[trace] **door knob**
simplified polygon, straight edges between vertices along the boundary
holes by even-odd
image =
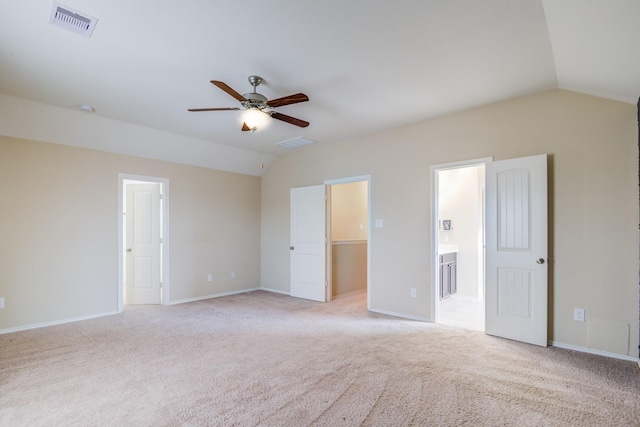
[[[535,261],[539,264],[544,264],[545,262],[546,261],[542,258],[539,258]]]
[[[294,246],[290,246],[290,248],[289,249],[293,251],[294,250]]]
[[[133,250],[131,248],[127,248],[126,250],[127,252],[131,252]]]

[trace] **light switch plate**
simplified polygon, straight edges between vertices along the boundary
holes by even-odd
[[[5,299],[4,297],[0,297],[0,309],[4,308],[5,306]]]
[[[383,219],[376,219],[375,222],[375,227],[378,228],[383,228]]]

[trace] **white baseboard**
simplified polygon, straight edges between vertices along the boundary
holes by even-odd
[[[41,328],[45,327],[58,325],[91,319],[113,315],[118,314],[118,311],[111,311],[107,312],[83,316],[53,321],[27,325],[11,328],[4,329],[0,329],[0,334],[4,334],[28,330]]]
[[[608,357],[613,358],[630,361],[637,362],[640,367],[640,361],[638,357],[627,355],[615,353],[608,352],[591,348],[584,347],[567,344],[554,341],[549,341],[549,345],[555,347],[586,353]]]
[[[377,313],[382,314],[413,320],[425,322],[431,322],[431,320],[427,318],[415,316],[408,315],[406,314],[389,311],[384,310],[374,309],[373,308],[369,310],[369,311]]]
[[[119,314],[118,311],[110,311],[112,312],[107,312],[83,316],[47,322],[26,325],[12,328],[0,329],[0,334],[4,334],[52,326],[69,323],[97,318],[112,315]],[[169,302],[170,305],[185,303],[214,298],[260,290],[262,288],[249,288],[251,289],[246,289],[221,293],[204,296],[200,297]]]
[[[262,287],[258,289],[260,289],[261,290],[276,293],[282,294],[285,295],[290,296],[290,292],[286,291],[279,290],[271,288],[263,287]]]
[[[174,301],[170,301],[168,305],[174,305],[186,303],[199,301],[209,299],[216,298],[233,295],[255,291],[263,289],[261,288],[249,288],[247,289],[237,290],[219,293],[202,296],[198,297],[179,300]]]

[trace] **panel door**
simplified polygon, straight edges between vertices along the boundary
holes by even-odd
[[[548,270],[547,265],[547,155],[538,155],[488,163],[486,169],[486,291],[485,332],[489,334],[547,347]]]
[[[324,185],[307,187],[292,188],[290,197],[291,201],[290,238],[290,288],[291,296],[325,302],[326,300],[326,190]]]
[[[160,184],[152,183],[148,184],[127,184],[126,231],[126,296],[127,304],[159,304],[161,297],[161,282],[160,207]]]

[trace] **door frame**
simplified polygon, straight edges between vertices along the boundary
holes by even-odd
[[[439,319],[439,306],[438,283],[439,285],[438,233],[439,226],[438,221],[438,172],[444,170],[484,165],[486,167],[487,163],[493,162],[493,157],[485,157],[481,158],[461,161],[434,165],[430,165],[430,181],[431,185],[430,192],[430,229],[431,233],[430,240],[430,248],[431,252],[430,267],[432,272],[431,277],[431,317],[430,322],[434,323],[438,323]],[[483,206],[483,211],[487,208]]]
[[[161,255],[162,259],[161,264],[162,278],[161,287],[162,293],[161,304],[166,306],[170,304],[169,237],[169,182],[168,178],[164,178],[129,174],[118,173],[117,221],[117,312],[122,314],[124,307],[123,308],[124,258],[124,199],[125,195],[124,188],[124,181],[127,180],[156,183],[160,184],[163,199],[161,215],[162,215],[162,251]]]
[[[324,181],[324,185],[327,187],[334,185],[366,181],[367,183],[367,310],[371,310],[371,248],[372,244],[371,197],[371,175],[363,175],[358,176],[327,180]],[[328,198],[326,208],[327,212],[326,217],[326,234],[327,238],[326,251],[326,278],[328,284],[326,294],[326,301],[329,302],[332,300],[332,255],[331,232],[331,205],[330,188],[327,189]]]

